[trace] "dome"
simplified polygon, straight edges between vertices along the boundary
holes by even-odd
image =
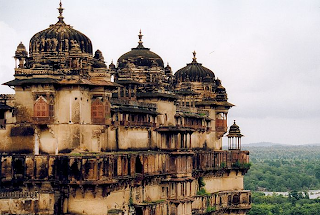
[[[22,57],[27,57],[28,53],[26,50],[26,49],[23,43],[21,41],[20,43],[17,47],[16,51],[15,52],[15,57],[19,58]]]
[[[197,62],[196,59],[196,52],[193,52],[194,57],[192,62],[188,64],[184,67],[179,70],[174,74],[176,81],[187,82],[189,81],[194,82],[214,82],[215,75],[214,74],[211,70],[203,66],[202,65],[202,64]]]
[[[170,66],[169,67],[169,63],[167,63],[167,66],[165,68],[165,74],[169,74],[172,75],[172,70]]]
[[[113,62],[113,60],[112,60],[109,66],[110,71],[111,70],[115,70],[116,68]]]
[[[164,67],[164,64],[162,58],[158,55],[150,50],[150,49],[143,46],[141,30],[140,29],[139,40],[139,44],[136,48],[132,48],[131,51],[128,52],[122,55],[118,60],[118,67],[121,68],[125,68],[128,63],[132,63],[136,66],[144,66],[151,67],[153,66]]]
[[[230,126],[229,133],[227,136],[230,137],[239,137],[243,136],[241,133],[241,132],[239,127],[236,123],[234,119],[234,124]]]
[[[216,96],[216,100],[219,101],[227,101],[227,95],[226,90],[222,85],[220,79],[217,78],[215,82],[216,82],[216,86],[217,86],[215,90]]]
[[[93,62],[92,66],[95,68],[105,68],[107,67],[104,61],[104,58],[102,53],[99,49],[97,50],[96,51],[93,58]]]
[[[90,40],[87,36],[80,32],[76,30],[71,26],[66,24],[63,20],[62,12],[63,10],[61,2],[60,1],[60,6],[58,9],[60,14],[58,18],[59,19],[57,23],[49,26],[50,27],[46,29],[37,33],[31,38],[29,48],[30,55],[43,52],[68,52],[71,48],[75,46],[79,46],[80,50],[84,53],[92,54],[92,44]]]

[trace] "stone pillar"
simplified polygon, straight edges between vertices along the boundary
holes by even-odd
[[[36,127],[34,134],[34,153],[35,155],[39,155],[39,143],[40,145],[39,140],[39,135],[38,130]]]

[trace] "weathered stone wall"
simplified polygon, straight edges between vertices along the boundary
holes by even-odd
[[[243,176],[241,172],[238,173],[234,171],[231,171],[231,172],[227,174],[223,174],[220,176],[207,176],[202,179],[204,179],[205,187],[204,187],[208,193],[212,193],[225,190],[243,190]]]
[[[150,215],[160,211],[164,214],[177,214],[188,215],[203,204],[203,200],[190,207],[199,189],[198,178],[202,177],[205,183],[206,192],[211,194],[224,191],[227,195],[232,190],[242,193],[242,173],[247,171],[247,167],[238,165],[248,163],[247,153],[238,151],[209,152],[205,151],[197,154],[178,152],[161,152],[151,151],[144,152],[101,153],[97,155],[88,154],[50,155],[9,155],[1,154],[0,159],[0,190],[5,189],[9,192],[17,191],[22,192],[39,192],[39,198],[30,199],[29,196],[19,195],[18,200],[0,199],[0,204],[10,204],[2,210],[14,214],[35,213],[58,214],[63,214],[67,213],[78,214],[86,213],[91,214],[105,214],[120,211],[141,210]],[[223,202],[228,202],[230,198],[221,197]],[[248,210],[240,204],[240,210]],[[218,207],[218,202],[214,202],[213,206]],[[228,208],[224,203],[219,207]]]
[[[149,122],[144,122],[130,123],[133,125],[122,124],[121,118],[111,120],[110,118],[106,118],[103,124],[93,124],[91,116],[91,104],[93,96],[101,96],[106,99],[110,96],[110,92],[98,87],[91,89],[77,85],[61,86],[56,89],[51,85],[48,86],[39,84],[29,87],[16,87],[15,110],[6,112],[7,120],[5,129],[0,131],[2,149],[0,146],[0,152],[18,152],[25,149],[29,152],[55,154],[59,152],[69,152],[73,150],[100,152],[100,151],[125,150],[131,149],[136,150],[142,150],[176,148],[176,144],[181,145],[172,141],[180,141],[183,130],[185,127],[190,130],[191,140],[191,145],[189,137],[184,147],[192,149],[205,148],[220,150],[222,146],[222,139],[218,138],[215,129],[215,123],[216,111],[209,107],[199,111],[206,111],[211,120],[207,125],[204,119],[200,119],[202,125],[183,125],[177,124],[177,107],[173,101],[169,100],[156,98],[139,100],[145,104],[154,105],[159,115],[150,117]],[[48,96],[53,102],[53,116],[41,122],[34,118],[33,111],[35,98],[41,95]],[[181,129],[172,134],[174,139],[168,144],[161,133],[157,132],[157,129],[163,126]],[[17,127],[27,127],[34,128],[35,135],[31,134],[26,135],[26,132],[12,132],[12,126],[17,131]],[[197,108],[191,108],[190,111],[197,112]],[[8,136],[8,132],[15,134]],[[25,144],[21,145],[22,139]]]
[[[0,214],[15,214],[19,215],[28,214],[54,214],[54,193],[42,193],[31,191],[2,191],[0,194]]]
[[[0,152],[13,153],[32,153],[34,150],[34,127],[30,125],[26,124],[27,125],[21,125],[7,124],[5,130],[0,130]]]
[[[199,195],[195,196],[195,200],[193,201],[192,206],[194,214],[202,214],[210,211],[214,214],[245,214],[251,207],[251,195],[250,191],[242,190],[240,191],[226,191],[211,193],[208,195],[202,195],[204,196]]]

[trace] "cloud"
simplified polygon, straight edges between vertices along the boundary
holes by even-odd
[[[215,72],[216,77],[220,78],[227,90],[230,102],[236,105],[229,113],[229,120],[239,119],[247,140],[283,142],[285,143],[320,142],[320,137],[314,134],[320,115],[320,87],[319,83],[320,77],[320,29],[319,2],[315,0],[306,1],[294,0],[240,0],[236,1],[204,0],[151,1],[139,0],[134,1],[122,0],[113,2],[93,0],[87,1],[79,0],[76,5],[70,1],[63,1],[65,21],[91,38],[94,48],[102,51],[107,62],[115,61],[123,54],[137,45],[138,40],[137,33],[142,29],[144,45],[161,56],[165,62],[169,62],[174,72],[183,67],[192,60],[192,51],[196,49],[198,61]],[[32,35],[57,21],[57,3],[36,0],[37,4],[30,5],[26,2],[5,1],[0,18],[5,21],[0,22],[0,57],[1,81],[12,78],[14,63],[12,57],[20,39],[26,46]],[[311,137],[307,142],[306,136]]]

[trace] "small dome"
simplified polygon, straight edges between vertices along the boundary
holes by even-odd
[[[60,3],[60,7],[58,8],[60,15],[58,18],[59,19],[57,23],[53,25],[51,25],[46,29],[37,33],[31,38],[29,48],[30,55],[43,52],[68,52],[71,48],[75,46],[79,46],[80,50],[84,53],[92,54],[92,44],[90,40],[87,36],[80,32],[76,30],[71,26],[66,24],[63,20],[62,12],[63,10],[61,2]]]
[[[202,64],[197,62],[196,59],[196,52],[193,52],[194,57],[192,62],[188,64],[184,67],[179,70],[174,74],[176,81],[187,82],[191,81],[192,82],[214,82],[215,75],[214,74],[211,70],[203,66],[202,65]]]
[[[216,96],[216,100],[219,101],[227,101],[228,98],[227,97],[226,89],[222,86],[220,79],[217,78],[215,82],[216,82],[216,86],[217,86],[215,90]]]
[[[236,123],[234,119],[234,124],[230,126],[229,133],[227,136],[230,137],[242,137],[243,135],[241,133],[240,128]]]
[[[94,55],[94,58],[98,60],[104,61],[104,58],[102,53],[99,49],[97,50],[96,51]]]
[[[118,67],[120,68],[124,68],[126,67],[128,63],[132,63],[136,66],[144,66],[151,67],[153,66],[164,67],[164,64],[162,58],[158,55],[150,50],[150,49],[143,46],[141,30],[140,29],[139,40],[139,44],[136,48],[132,48],[131,51],[128,52],[122,55],[118,60]]]
[[[169,63],[167,63],[167,66],[165,68],[165,74],[169,74],[172,75],[172,70],[170,66],[169,67]]]
[[[104,58],[102,53],[99,49],[97,50],[96,51],[94,55],[93,61],[93,65],[91,65],[95,68],[105,68],[107,67],[104,61]]]
[[[113,60],[112,60],[109,66],[110,71],[111,70],[115,70],[116,68],[113,62]]]
[[[17,47],[16,51],[15,52],[15,56],[16,58],[27,57],[28,53],[26,50],[26,49],[23,43],[21,41],[20,43]]]

